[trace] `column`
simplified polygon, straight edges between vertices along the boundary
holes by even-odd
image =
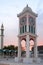
[[[27,16],[27,23],[26,21],[27,25],[27,32],[29,32],[29,28],[28,21],[28,13]]]
[[[38,56],[37,52],[38,54],[37,47],[37,39],[35,37],[35,39],[34,43],[35,41],[34,46],[34,57],[37,58]]]
[[[19,61],[21,57],[21,41],[19,37],[18,39],[18,57]]]
[[[30,48],[29,39],[29,35],[27,35],[26,38],[26,58],[29,58],[30,56],[30,49],[29,46]]]

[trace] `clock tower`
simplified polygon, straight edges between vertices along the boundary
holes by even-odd
[[[28,41],[33,40],[34,42],[34,57],[36,61],[37,57],[37,41],[36,28],[36,20],[37,14],[33,12],[31,8],[29,6],[28,8],[28,4],[23,10],[23,11],[16,16],[19,17],[19,28],[18,41],[18,61],[21,61],[22,60],[21,57],[21,41],[24,40],[26,41],[26,57],[23,59],[23,62],[31,63],[33,59],[31,58],[30,57],[30,51],[29,46],[30,48],[30,42]]]

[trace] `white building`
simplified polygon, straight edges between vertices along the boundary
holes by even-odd
[[[23,11],[16,16],[19,17],[19,28],[18,41],[18,61],[24,60],[23,61],[23,62],[30,63],[33,61],[33,58],[30,58],[30,47],[29,49],[30,45],[30,40],[33,40],[34,42],[34,60],[37,61],[38,60],[37,49],[37,40],[36,27],[36,20],[37,14],[33,12],[31,8],[29,6],[28,8],[28,4],[23,10]],[[21,41],[24,40],[26,41],[26,57],[22,59],[21,56]],[[17,61],[17,58],[16,59]]]

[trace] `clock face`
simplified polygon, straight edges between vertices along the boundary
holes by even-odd
[[[20,24],[25,24],[26,22],[26,17],[22,17],[20,20]]]
[[[29,17],[29,22],[31,25],[35,25],[35,19],[33,17]]]

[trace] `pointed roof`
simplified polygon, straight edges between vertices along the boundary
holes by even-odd
[[[32,14],[37,17],[37,14],[32,11],[32,10],[28,5],[27,3],[26,8],[25,6],[21,13],[17,14],[18,17],[27,12],[31,13]]]
[[[1,29],[4,29],[3,23],[1,26]]]
[[[31,11],[32,13],[32,10],[29,6],[28,8],[28,3],[27,5],[23,10],[23,12],[27,11]]]

